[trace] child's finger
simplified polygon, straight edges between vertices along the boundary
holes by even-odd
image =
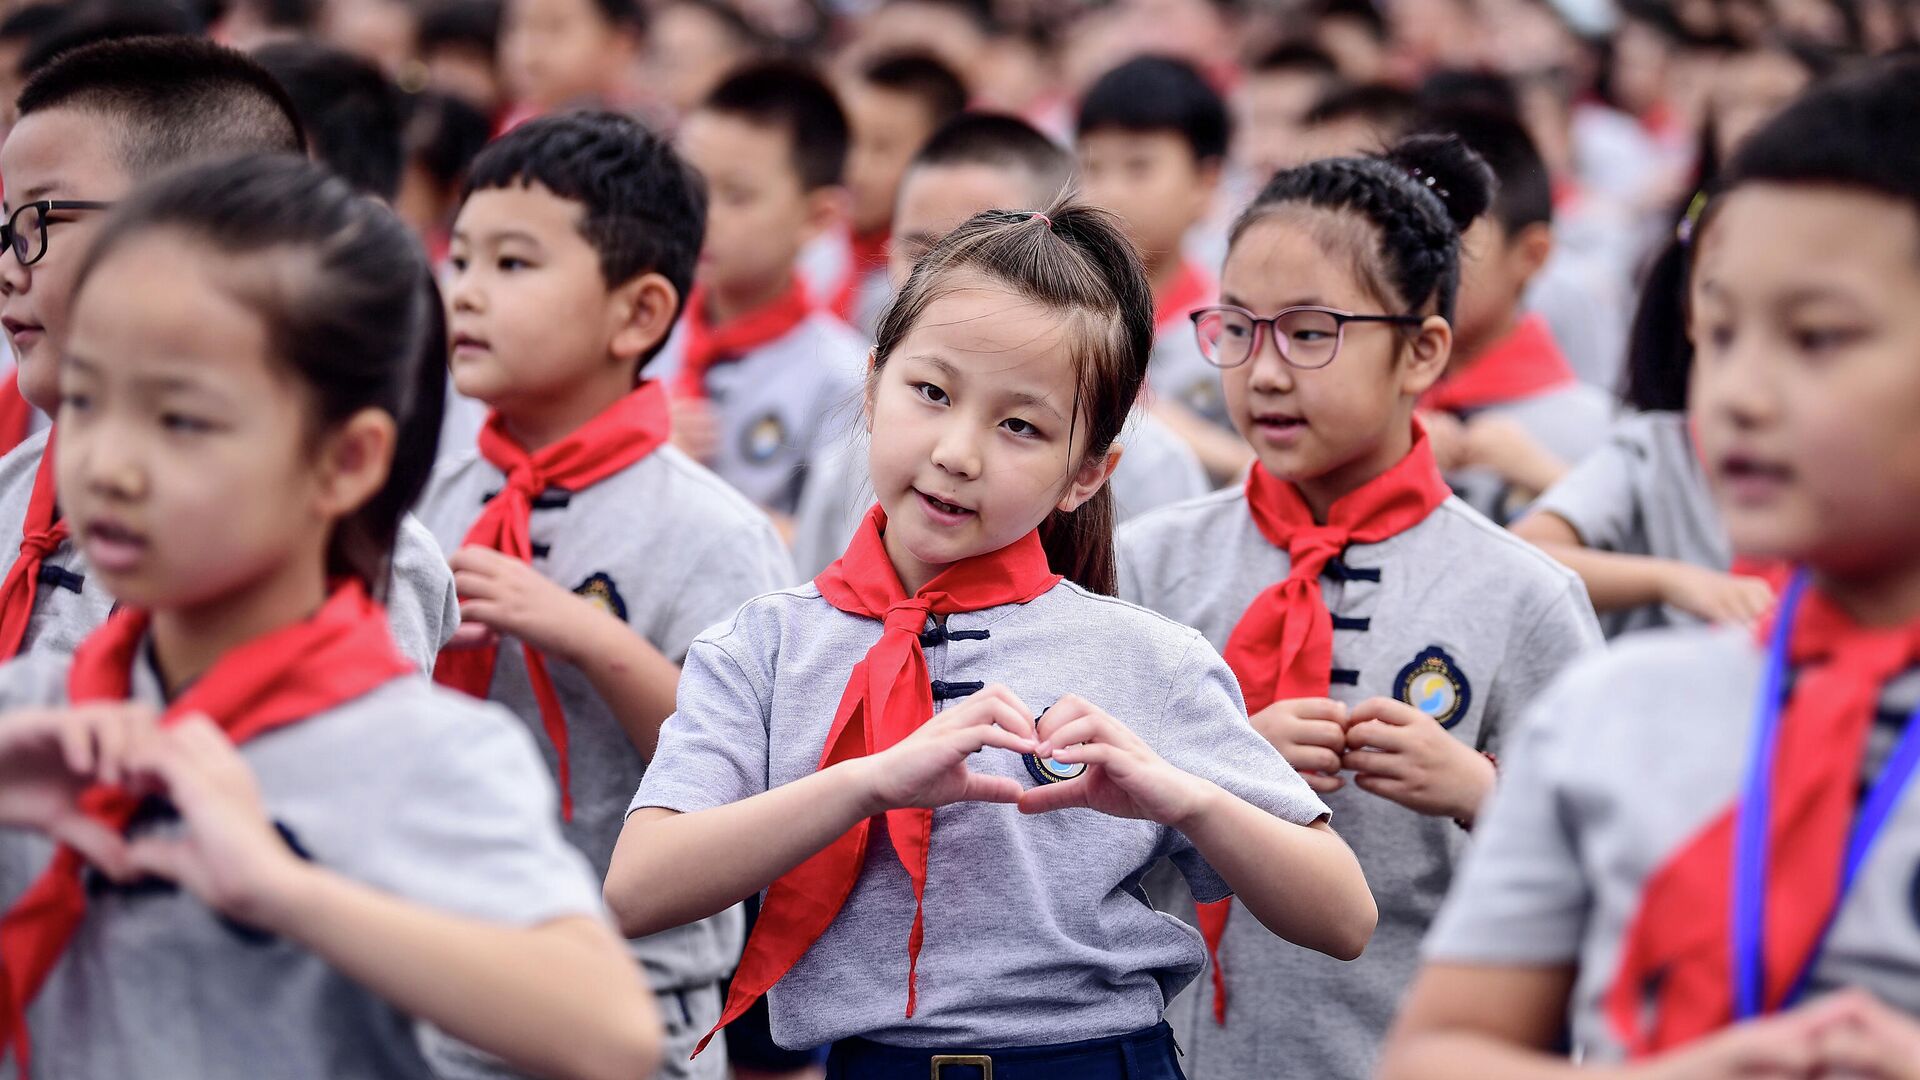
[[[993,683],[976,693],[975,697],[991,697],[1005,703],[1031,723],[1034,712],[1012,689],[1003,684]]]
[[[1324,721],[1340,724],[1348,717],[1348,709],[1345,704],[1329,697],[1288,699],[1277,702],[1267,710],[1283,710],[1298,719]]]
[[[1348,723],[1349,727],[1368,721],[1377,721],[1402,726],[1415,723],[1424,718],[1425,714],[1396,699],[1384,697],[1372,697],[1355,706],[1351,711]]]
[[[989,746],[1024,754],[1035,752],[1035,742],[994,725],[985,723],[957,730],[953,735],[954,746],[964,754],[970,754],[975,751]]]
[[[1347,731],[1347,749],[1356,750],[1369,746],[1392,753],[1403,751],[1411,744],[1412,738],[1407,728],[1396,726],[1377,720],[1368,720],[1355,725]]]
[[[1062,809],[1088,806],[1085,776],[1067,781],[1024,790],[1017,800],[1020,812],[1024,814],[1040,814]]]
[[[1288,735],[1293,743],[1321,747],[1337,752],[1344,749],[1348,742],[1348,729],[1338,722],[1329,720],[1310,720],[1299,722]]]
[[[86,861],[99,869],[114,881],[124,882],[133,876],[133,867],[128,857],[126,840],[120,833],[83,814],[76,813],[63,816],[48,829],[52,839],[77,851]]]
[[[76,775],[91,776],[96,766],[95,740],[90,725],[80,722],[73,716],[60,717],[55,729],[67,768]]]
[[[150,876],[176,882],[181,882],[190,857],[185,841],[172,837],[149,835],[129,843],[126,853],[128,866],[133,874]]]
[[[1106,725],[1098,715],[1089,715],[1077,718],[1044,734],[1040,742],[1039,752],[1044,756],[1080,743],[1087,743],[1101,738]]]
[[[1057,747],[1049,755],[1055,762],[1095,764],[1109,766],[1122,762],[1131,755],[1123,749],[1099,742],[1083,742]]]
[[[1043,743],[1053,740],[1057,732],[1069,725],[1097,712],[1091,704],[1074,695],[1067,695],[1049,706],[1036,720],[1036,735]]]
[[[1341,758],[1341,768],[1363,776],[1404,780],[1409,778],[1411,770],[1405,757],[1401,755],[1370,750],[1351,750]]]
[[[461,613],[462,622],[444,646],[443,650],[465,650],[492,647],[498,645],[499,635],[490,626],[481,621],[472,613],[463,609]]]
[[[457,595],[463,600],[496,598],[501,591],[501,584],[496,576],[470,569],[458,569],[453,575]]]
[[[1307,772],[1303,771],[1299,774],[1312,790],[1319,794],[1327,794],[1344,787],[1346,782],[1344,778],[1336,775],[1327,775],[1317,772]]]
[[[457,572],[462,570],[482,574],[510,569],[521,561],[502,552],[476,545],[468,545],[457,550],[449,559],[449,566]]]
[[[961,795],[961,801],[1006,803],[1015,804],[1021,800],[1023,789],[1019,783],[1011,778],[970,772]]]
[[[1290,749],[1285,756],[1289,763],[1298,771],[1308,771],[1326,773],[1338,772],[1343,766],[1341,754],[1321,746],[1300,746]]]

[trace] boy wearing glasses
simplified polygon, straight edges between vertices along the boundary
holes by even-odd
[[[1489,181],[1479,160],[1453,139],[1421,138],[1382,157],[1319,160],[1276,175],[1234,226],[1219,301],[1193,316],[1199,352],[1218,368],[1230,417],[1257,460],[1241,484],[1128,522],[1118,532],[1119,595],[1201,631],[1235,671],[1254,725],[1332,809],[1332,824],[1362,862],[1379,909],[1378,928],[1364,955],[1349,964],[1316,957],[1269,934],[1233,904],[1200,906],[1159,880],[1148,887],[1164,908],[1194,918],[1212,950],[1213,971],[1168,1010],[1191,1080],[1364,1080],[1418,961],[1418,945],[1445,894],[1472,822],[1496,780],[1498,755],[1533,696],[1568,663],[1602,641],[1581,581],[1452,496],[1414,405],[1446,368],[1459,272],[1459,230],[1487,208]]]
[[[0,147],[0,174],[5,177],[5,229],[0,238],[0,320],[16,354],[19,392],[33,406],[53,416],[60,403],[58,367],[73,284],[95,232],[114,202],[151,176],[188,163],[251,153],[303,153],[304,135],[286,95],[263,68],[239,53],[196,38],[154,37],[109,42],[72,51],[41,70],[23,89],[18,104],[19,120]],[[108,617],[114,600],[90,579],[77,543],[59,517],[52,467],[58,425],[24,440],[0,460],[0,553],[13,559],[0,583],[0,662],[33,650],[66,654]],[[409,517],[400,530],[386,602],[398,645],[425,670],[458,623],[451,573],[429,532]]]

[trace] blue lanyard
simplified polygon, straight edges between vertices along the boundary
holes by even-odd
[[[1768,652],[1756,714],[1755,740],[1736,821],[1732,900],[1734,1007],[1736,1021],[1749,1019],[1764,1013],[1764,939],[1766,886],[1768,875],[1772,786],[1793,621],[1808,582],[1805,570],[1796,572],[1781,600]],[[1847,845],[1839,889],[1825,928],[1807,961],[1792,984],[1782,1007],[1791,1007],[1803,995],[1824,948],[1827,936],[1869,853],[1920,764],[1920,711],[1918,707],[1908,720],[1898,745],[1856,814]]]

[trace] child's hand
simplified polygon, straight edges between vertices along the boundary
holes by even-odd
[[[190,717],[158,733],[131,762],[148,786],[165,793],[181,816],[184,831],[176,835],[145,835],[128,844],[129,861],[138,872],[174,881],[212,908],[232,919],[270,931],[280,930],[298,892],[307,866],[294,854],[270,822],[251,769],[224,733],[204,717]]]
[[[1468,449],[1466,428],[1460,419],[1450,413],[1434,411],[1419,414],[1427,433],[1429,444],[1435,456],[1438,468],[1443,472],[1452,472],[1468,465]]]
[[[1250,717],[1250,722],[1257,732],[1273,745],[1315,792],[1325,794],[1343,787],[1346,781],[1338,775],[1348,743],[1346,726],[1350,712],[1347,705],[1329,698],[1303,698],[1278,701]]]
[[[1032,713],[1009,688],[994,683],[956,705],[938,713],[908,737],[888,749],[859,761],[865,764],[876,812],[907,807],[932,808],[964,801],[1017,803],[1022,785],[1010,778],[975,773],[966,766],[969,756],[989,745],[1022,754],[1032,752],[1035,746]]]
[[[675,396],[670,403],[672,443],[687,455],[704,464],[710,464],[717,456],[720,435],[718,420],[709,402],[700,398],[683,398]]]
[[[1352,710],[1343,767],[1354,772],[1356,786],[1423,814],[1470,822],[1494,784],[1494,767],[1486,757],[1451,735],[1434,718],[1398,700],[1376,697],[1363,702]]]
[[[522,560],[483,547],[466,546],[449,558],[461,607],[462,624],[449,647],[470,647],[485,643],[486,635],[513,635],[544,652],[563,657],[577,655],[577,647],[592,619],[606,615],[589,601],[552,582]]]
[[[1851,1080],[1920,1080],[1920,1022],[1887,1006],[1865,990],[1845,990],[1810,1006],[1832,1019],[1815,1033],[1815,1054],[1823,1077]]]
[[[1120,721],[1080,697],[1067,695],[1050,707],[1037,723],[1041,743],[1035,753],[1064,764],[1087,764],[1085,772],[1073,779],[1028,790],[1018,799],[1022,813],[1042,813],[1070,807],[1087,807],[1112,816],[1147,820],[1176,828],[1204,809],[1212,787],[1206,782],[1167,763]]]
[[[157,713],[150,707],[125,702],[60,709],[18,711],[0,718],[0,825],[33,829],[75,849],[94,866],[118,881],[132,876],[123,836],[79,811],[78,799],[93,783],[120,784],[127,778],[127,761],[157,734]]]
[[[1762,578],[1733,575],[1678,562],[1663,564],[1660,576],[1660,594],[1664,602],[1711,623],[1730,623],[1743,626],[1753,626],[1774,607],[1775,597],[1771,586]]]
[[[1620,1074],[1633,1080],[1807,1080],[1820,1075],[1816,1058],[1816,1034],[1823,1021],[1816,1005],[1733,1026],[1681,1048],[1671,1051]]]

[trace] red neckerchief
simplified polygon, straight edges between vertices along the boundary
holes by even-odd
[[[1412,449],[1397,464],[1332,504],[1325,524],[1316,524],[1305,500],[1293,485],[1277,478],[1256,464],[1247,479],[1246,494],[1253,521],[1269,543],[1290,553],[1289,575],[1258,594],[1232,631],[1223,655],[1241,683],[1249,716],[1282,699],[1326,696],[1330,686],[1333,638],[1332,620],[1319,581],[1323,569],[1350,545],[1378,543],[1418,525],[1450,496],[1423,428],[1415,421]],[[1211,956],[1215,1022],[1225,1025],[1227,986],[1219,950],[1231,909],[1231,900],[1197,905],[1200,928]]]
[[[1183,262],[1175,276],[1155,303],[1154,324],[1156,336],[1178,329],[1178,325],[1187,318],[1192,310],[1212,302],[1217,297],[1218,285],[1197,263]]]
[[[1860,765],[1884,683],[1920,659],[1920,620],[1897,628],[1861,628],[1825,597],[1810,588],[1796,619],[1789,656],[1798,671],[1781,715],[1769,826],[1771,859],[1766,894],[1764,938],[1765,1006],[1776,1009],[1819,943],[1833,912],[1859,784]],[[1603,1003],[1615,1034],[1634,1058],[1655,1054],[1707,1035],[1732,1023],[1734,1001],[1730,920],[1737,805],[1719,813],[1648,877],[1623,942],[1620,965]],[[1767,641],[1772,628],[1760,628],[1760,641]]]
[[[794,276],[786,290],[768,304],[716,327],[707,322],[705,288],[696,285],[691,291],[683,318],[683,347],[680,366],[674,377],[672,389],[674,398],[707,398],[706,375],[716,364],[739,360],[754,350],[787,335],[808,318],[813,309],[802,283]]]
[[[850,674],[820,758],[819,768],[881,752],[913,733],[935,713],[920,636],[929,618],[1030,602],[1062,580],[1051,571],[1037,531],[1000,550],[952,564],[911,597],[906,594],[884,548],[885,513],[877,504],[871,509],[842,557],[815,579],[824,599],[836,609],[884,623],[881,635]],[[724,1013],[699,1048],[776,984],[832,924],[854,887],[865,861],[873,822],[865,819],[772,884],[732,981]],[[915,979],[923,932],[921,907],[924,896],[933,811],[898,808],[885,813],[888,836],[911,880],[917,906],[908,943],[909,967],[905,1016],[912,1017],[916,1002]]]
[[[506,475],[502,490],[492,498],[467,532],[462,544],[485,547],[530,563],[533,556],[529,525],[533,501],[550,487],[578,492],[642,460],[667,441],[671,431],[667,393],[658,381],[647,381],[561,441],[530,454],[506,432],[504,419],[496,412],[490,415],[479,435],[480,454]],[[569,745],[565,714],[542,656],[531,644],[522,642],[527,671],[546,732],[555,748],[563,817],[571,821]],[[498,646],[444,651],[437,657],[433,680],[481,699],[489,696],[498,652]]]
[[[1422,410],[1461,413],[1531,397],[1576,384],[1577,380],[1542,315],[1534,314],[1523,317],[1514,330],[1459,370],[1451,370],[1421,397],[1419,405]]]
[[[326,712],[416,670],[393,644],[385,613],[356,579],[337,585],[317,614],[228,651],[166,709],[161,722],[168,725],[190,715],[205,714],[238,746],[264,734]],[[87,900],[82,878],[84,859],[71,848],[61,847],[48,868],[0,919],[0,1052],[13,1045],[24,1079],[31,1054],[25,1012],[84,920]],[[126,700],[149,618],[145,611],[129,609],[117,613],[79,645],[67,679],[70,703]],[[118,788],[95,784],[79,798],[83,812],[114,831],[124,830],[141,801]]]
[[[38,464],[25,517],[22,523],[22,536],[17,557],[0,585],[0,662],[18,656],[34,610],[43,560],[69,538],[68,525],[59,518],[55,492],[54,436],[51,432]]]
[[[891,235],[889,229],[883,228],[872,234],[853,233],[848,240],[848,269],[829,309],[844,322],[853,325],[857,314],[856,307],[861,287],[870,274],[886,272]]]

